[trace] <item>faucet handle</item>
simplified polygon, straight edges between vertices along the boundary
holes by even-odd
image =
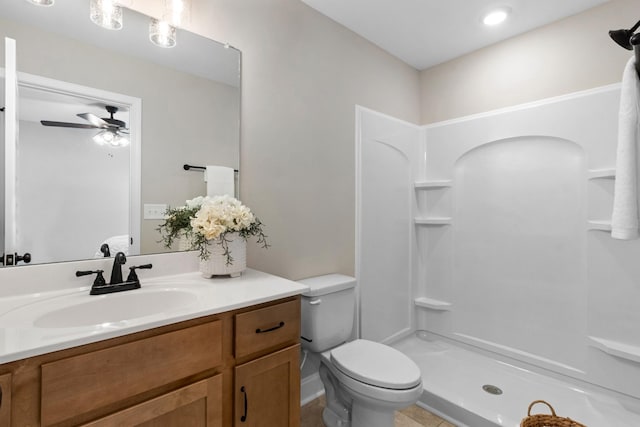
[[[137,266],[133,266],[129,267],[130,271],[129,276],[128,274],[127,282],[138,282],[139,284],[139,279],[137,275],[135,270],[138,269],[150,269],[152,268],[152,264],[145,264],[143,265]]]
[[[104,270],[97,270],[93,271],[76,271],[75,276],[79,277],[87,275],[96,274],[96,277],[93,283],[93,286],[102,286],[106,285],[106,282],[104,278],[102,272],[103,274]]]

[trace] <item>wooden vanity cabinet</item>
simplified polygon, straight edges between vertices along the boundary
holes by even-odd
[[[300,379],[298,361],[299,357],[300,297],[291,297],[276,301],[174,324],[133,334],[0,365],[0,385],[3,395],[0,411],[0,427],[48,426],[57,427],[77,426],[106,427],[138,426],[143,427],[227,427],[236,425],[299,427]],[[240,407],[244,408],[244,396],[237,394],[236,387],[241,381],[248,392],[248,407],[251,411],[250,424],[237,422],[236,415]],[[250,332],[259,338],[248,339]]]
[[[235,397],[235,421],[234,426],[261,427],[277,426],[282,427],[289,427],[300,426],[300,401],[299,344],[298,344],[235,367],[235,380],[236,384]]]
[[[0,375],[0,427],[11,427],[11,415],[12,381],[12,377],[11,373],[6,373],[8,374]]]
[[[235,395],[234,427],[294,427],[300,424],[300,372],[299,368],[300,300],[296,299],[249,312],[236,315],[236,340]]]

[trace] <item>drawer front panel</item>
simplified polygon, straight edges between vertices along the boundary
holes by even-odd
[[[43,426],[48,426],[158,387],[219,366],[222,362],[222,321],[214,321],[200,325],[81,355],[71,357],[42,365],[41,421]]]
[[[294,344],[299,341],[300,331],[300,300],[291,301],[236,315],[235,353],[236,357],[242,357],[271,348],[275,348],[287,344]]]
[[[121,411],[82,426],[87,427],[156,426],[193,426],[222,427],[222,375],[217,375],[206,380],[200,381]]]

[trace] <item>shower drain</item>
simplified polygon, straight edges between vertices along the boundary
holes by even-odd
[[[494,385],[487,384],[482,386],[482,389],[486,392],[490,394],[497,395],[501,395],[503,392],[500,388]]]

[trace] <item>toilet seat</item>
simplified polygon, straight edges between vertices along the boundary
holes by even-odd
[[[393,390],[405,390],[414,388],[421,384],[421,373],[417,365],[408,357],[394,348],[371,341],[359,339],[342,345],[330,351],[330,358],[332,365],[342,373],[355,380],[373,386]]]

